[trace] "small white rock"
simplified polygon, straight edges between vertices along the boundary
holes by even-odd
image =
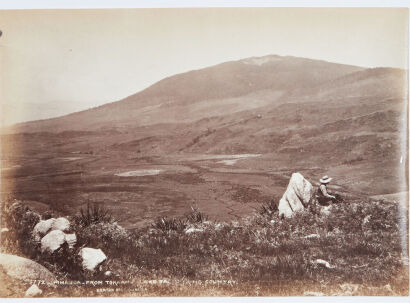
[[[188,229],[184,232],[187,234],[189,234],[195,232],[203,232],[203,229],[200,229],[192,227]]]
[[[334,267],[330,265],[330,263],[326,261],[321,259],[316,259],[314,263],[318,265],[321,265],[327,268],[330,268],[328,269],[334,268]]]
[[[388,291],[393,293],[393,291],[390,285],[391,284],[386,284],[384,287],[384,289]]]
[[[320,238],[320,235],[316,234],[311,234],[304,237],[305,238],[307,239]]]
[[[308,296],[323,296],[325,295],[321,292],[307,291],[305,291],[303,295]]]
[[[275,223],[275,220],[271,220],[270,223],[273,224]]]
[[[110,277],[112,274],[112,272],[110,271],[106,271],[104,274],[105,276]]]
[[[74,233],[72,234],[66,234],[65,236],[65,240],[69,246],[69,248],[73,248],[75,245],[77,241],[76,234]]]
[[[85,247],[87,248],[82,248],[79,253],[83,261],[82,262],[83,268],[92,271],[100,264],[108,258],[106,256],[101,249],[97,249],[89,248]]]
[[[25,296],[28,297],[34,297],[38,296],[42,294],[42,290],[35,284],[33,284],[30,288],[29,287],[25,293]]]
[[[0,232],[3,233],[7,232],[10,230],[7,228],[1,228]]]
[[[363,224],[362,222],[363,225],[369,222],[371,218],[371,215],[367,215],[363,220]]]

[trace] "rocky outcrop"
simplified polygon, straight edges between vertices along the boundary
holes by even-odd
[[[92,271],[100,264],[105,261],[107,257],[106,256],[101,249],[96,249],[85,247],[87,248],[82,248],[79,253],[82,259],[82,262],[83,268]]]
[[[0,265],[5,271],[7,275],[13,278],[22,280],[26,281],[31,280],[44,280],[46,283],[54,285],[56,278],[50,271],[43,266],[29,259],[13,255],[7,254],[0,254]]]
[[[46,251],[53,252],[60,248],[66,241],[69,246],[69,248],[73,248],[76,243],[77,239],[75,234],[66,234],[65,232],[70,229],[70,224],[69,220],[63,217],[61,217],[56,219],[55,218],[51,218],[47,220],[42,220],[36,224],[32,232],[34,240],[41,243],[41,249],[43,252]]]
[[[55,219],[56,218],[51,218],[47,220],[40,220],[35,226],[33,230],[33,236],[36,241],[40,241],[42,237],[46,235],[49,231],[59,230],[64,232],[69,230],[70,226],[70,224],[69,220],[63,217],[62,217]]]
[[[300,173],[293,173],[289,182],[288,186],[279,203],[279,216],[287,217],[291,217],[294,212],[302,211],[308,206],[312,199],[314,193],[314,189],[311,183],[304,178]]]

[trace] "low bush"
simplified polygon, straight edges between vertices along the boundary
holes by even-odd
[[[198,210],[197,208],[191,207],[191,212],[186,214],[185,215],[186,221],[191,224],[202,223],[208,220],[208,216],[204,213]]]
[[[186,221],[182,219],[178,218],[174,218],[160,217],[162,218],[157,218],[157,219],[152,225],[152,227],[164,232],[173,231],[180,231],[184,230],[187,226]]]
[[[278,212],[278,205],[276,201],[279,200],[275,198],[270,201],[261,205],[259,210],[259,214],[263,216],[271,217]]]
[[[83,208],[81,208],[79,214],[75,215],[74,218],[75,223],[79,225],[85,226],[89,226],[93,224],[102,223],[108,223],[113,221],[113,218],[109,210],[102,206],[96,203],[91,204],[87,202],[87,206]]]

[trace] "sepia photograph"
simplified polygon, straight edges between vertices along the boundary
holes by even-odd
[[[408,45],[408,8],[256,7],[143,7],[139,8],[23,9],[0,9],[0,139],[1,173],[0,298],[126,297],[226,297],[409,296]]]

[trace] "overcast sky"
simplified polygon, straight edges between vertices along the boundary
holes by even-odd
[[[0,11],[0,28],[3,34],[0,38],[2,81],[2,126],[17,122],[47,118],[85,109],[121,99],[143,89],[167,76],[224,62],[254,56],[273,54],[299,56],[368,67],[385,66],[407,68],[408,9],[366,8],[347,9],[283,8],[223,8],[176,9],[87,10],[50,10]]]

